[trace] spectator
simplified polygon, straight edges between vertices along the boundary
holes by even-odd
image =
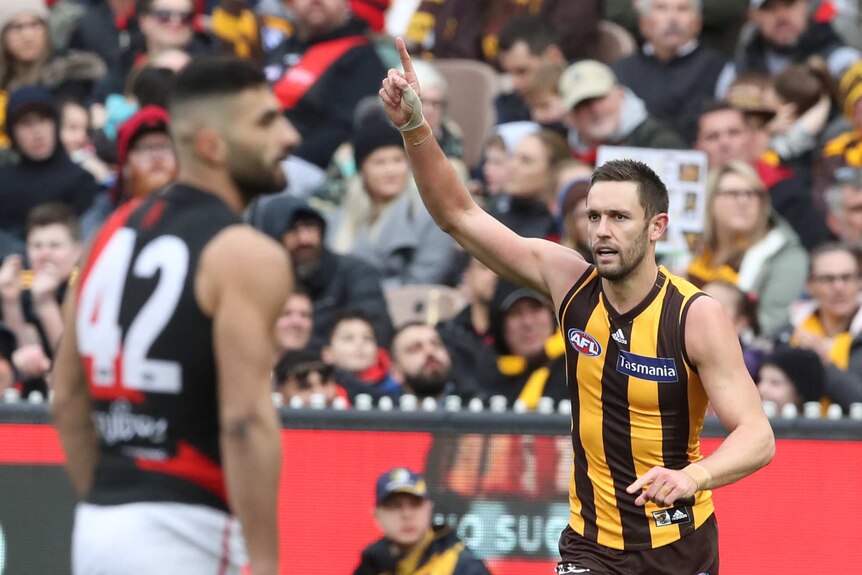
[[[386,349],[379,346],[374,334],[374,326],[368,314],[361,310],[342,312],[336,319],[327,344],[322,348],[322,360],[335,368],[335,379],[346,389],[352,401],[359,393],[369,394],[376,399],[385,396],[396,398],[403,393],[401,385],[392,375],[390,358]]]
[[[303,201],[287,195],[280,195],[266,198],[250,209],[250,220],[252,224],[283,244],[290,255],[296,284],[302,287],[312,299],[314,324],[312,339],[313,345],[322,345],[333,328],[337,314],[344,310],[363,310],[372,318],[376,338],[383,346],[388,346],[392,336],[392,327],[381,285],[381,275],[376,269],[356,257],[337,254],[325,248],[323,241],[326,225],[324,218],[318,211]]]
[[[855,249],[862,249],[862,168],[845,167],[836,170],[834,177],[836,183],[827,191],[826,200],[829,210],[827,217],[827,222],[831,230],[840,241],[847,244]]]
[[[448,395],[457,395],[463,397],[474,395],[476,388],[470,389],[471,382],[456,380],[452,360],[437,330],[432,326],[419,322],[411,322],[400,326],[393,337],[391,349],[392,366],[391,370],[393,378],[399,382],[405,394],[412,394],[421,400],[427,397],[439,400]]]
[[[395,468],[382,474],[377,481],[375,500],[375,517],[378,525],[383,533],[383,537],[363,550],[360,562],[352,575],[383,575],[389,573],[397,573],[401,575],[417,575],[424,573],[439,575],[490,575],[484,564],[471,553],[448,526],[432,524],[433,503],[429,498],[425,477],[405,468]]]
[[[47,202],[61,202],[69,205],[78,216],[91,205],[98,186],[92,176],[86,171],[72,162],[59,141],[59,118],[50,94],[45,87],[31,86],[19,89],[12,93],[7,106],[6,116],[14,150],[18,156],[0,165],[0,204],[3,208],[0,212],[0,230],[20,239],[24,239],[24,226],[27,216],[34,207]]]
[[[323,172],[338,146],[353,136],[353,115],[358,102],[364,97],[377,94],[380,81],[387,73],[369,39],[367,24],[351,15],[348,0],[295,0],[292,4],[295,17],[295,34],[289,37],[267,56],[267,73],[287,117],[297,129],[302,139],[291,162],[298,162],[322,180]],[[297,178],[292,183],[300,184]]]
[[[7,108],[7,96],[16,89],[31,85],[41,85],[49,89],[54,96],[72,98],[82,102],[89,97],[95,82],[103,77],[106,71],[104,63],[96,55],[84,52],[70,52],[63,56],[54,54],[50,44],[47,26],[48,10],[43,0],[6,0],[0,10],[0,42],[2,46],[0,53],[0,110]],[[9,134],[11,129],[7,117],[5,133]],[[4,139],[0,144],[6,146],[9,141]],[[0,129],[3,123],[0,118]]]
[[[754,150],[753,133],[747,122],[743,111],[725,102],[718,102],[707,105],[698,117],[698,131],[694,147],[707,155],[709,169],[722,167],[735,160],[750,162],[754,161]]]
[[[497,275],[477,259],[471,257],[463,274],[461,289],[468,301],[468,305],[453,318],[438,325],[438,330],[452,360],[454,378],[463,388],[480,390],[485,387],[484,374],[480,372],[488,365],[493,365],[497,354],[494,348],[493,336],[491,332],[491,305],[498,280]]]
[[[89,172],[100,186],[109,187],[113,184],[114,176],[110,167],[96,155],[96,151],[90,136],[90,113],[87,107],[73,100],[67,99],[58,104],[60,115],[60,139],[66,152],[72,161]]]
[[[559,87],[567,113],[565,123],[569,129],[569,144],[577,158],[594,166],[598,147],[604,145],[678,149],[686,147],[680,137],[664,124],[648,114],[644,102],[629,89],[619,85],[612,71],[605,64],[592,60],[584,60],[569,66],[562,76]]]
[[[422,89],[423,115],[431,127],[436,139],[447,157],[464,162],[463,136],[460,128],[450,116],[446,115],[449,95],[449,86],[442,74],[429,62],[420,60],[414,63],[414,70],[421,83]],[[459,168],[466,170],[462,163]]]
[[[758,301],[758,321],[765,336],[773,337],[788,321],[788,305],[801,295],[804,285],[807,254],[792,229],[770,209],[767,193],[754,169],[746,163],[733,161],[723,167],[711,171],[707,183],[707,199],[704,232],[701,245],[696,252],[687,272],[688,279],[699,286],[715,280],[723,280],[735,285]]]
[[[15,371],[13,360],[13,354],[17,347],[17,341],[14,333],[0,321],[0,393],[2,393],[7,389],[11,388],[16,384]]]
[[[113,70],[119,68],[121,55],[129,47],[132,38],[140,34],[136,12],[136,0],[95,0],[85,4],[83,13],[75,24],[69,39],[69,48],[96,53],[106,64],[109,70]]]
[[[511,81],[511,91],[502,93],[495,99],[497,124],[530,120],[530,114],[524,99],[524,92],[530,84],[537,69],[544,64],[563,66],[567,63],[559,45],[559,36],[547,20],[539,16],[528,16],[511,20],[500,32],[498,58],[499,66]]]
[[[667,123],[687,143],[693,142],[697,132],[697,117],[704,103],[715,97],[720,77],[726,65],[726,60],[712,49],[702,46],[699,41],[702,25],[701,0],[642,0],[638,3],[640,30],[646,41],[637,52],[613,64],[613,70],[620,83],[631,89],[645,103],[648,113]]]
[[[760,330],[757,318],[757,304],[755,298],[746,294],[736,285],[730,282],[722,280],[707,282],[702,288],[705,293],[719,301],[730,319],[739,337],[745,363],[751,377],[756,381],[762,363],[769,346],[759,335]]]
[[[194,0],[139,0],[136,15],[139,32],[130,34],[128,46],[122,46],[120,56],[106,81],[100,86],[99,95],[103,98],[109,94],[122,92],[128,77],[134,69],[147,66],[152,59],[158,58],[161,54],[178,50],[189,53],[192,57],[200,55],[210,54],[216,51],[217,44],[213,37],[206,33],[195,29],[196,9]]]
[[[848,129],[828,141],[823,148],[823,158],[826,165],[824,170],[829,173],[842,166],[862,167],[862,60],[849,67],[841,78],[839,85],[839,103],[842,107],[844,119],[849,123]]]
[[[792,330],[783,334],[781,339],[794,347],[808,349],[815,353],[825,368],[826,388],[827,394],[846,409],[851,402],[862,401],[862,314],[860,308],[862,297],[860,290],[860,269],[858,255],[848,246],[841,244],[824,244],[812,252],[806,288],[812,299],[800,301],[793,309],[790,320]]]
[[[486,2],[477,2],[473,0],[423,0],[415,12],[406,33],[406,40],[424,52],[438,58],[464,58],[494,62],[502,49],[506,28],[510,23],[528,18],[536,18],[547,22],[557,30],[561,49],[567,59],[574,60],[586,57],[594,57],[599,43],[598,22],[601,15],[601,3],[595,0],[541,0],[529,2],[518,0],[493,0]],[[577,26],[569,25],[577,21]]]
[[[565,343],[558,329],[554,313],[547,301],[534,291],[502,281],[497,286],[494,298],[491,329],[499,356],[494,367],[483,366],[481,373],[489,379],[483,388],[488,396],[503,395],[511,406],[516,400],[521,400],[529,410],[535,410],[541,397],[550,397],[556,402],[569,398],[565,362]]]
[[[509,160],[506,179],[503,184],[503,194],[495,197],[495,201],[488,206],[488,211],[501,222],[521,236],[557,239],[557,226],[552,210],[555,210],[555,198],[554,177],[556,165],[570,157],[570,151],[563,137],[551,131],[544,130],[524,136],[516,145]]]
[[[117,141],[118,157],[115,184],[110,194],[99,197],[93,207],[82,217],[81,226],[84,237],[89,237],[94,233],[117,206],[131,199],[148,197],[174,180],[178,172],[177,160],[168,131],[170,120],[167,111],[156,106],[146,106],[135,114],[120,127]]]
[[[760,369],[760,375],[757,385],[762,401],[773,401],[780,410],[787,404],[794,404],[800,412],[805,402],[822,402],[824,391],[824,370],[815,353],[809,350],[783,347],[766,358]]]
[[[55,203],[39,205],[27,216],[27,259],[33,270],[23,270],[23,260],[17,254],[7,257],[0,268],[0,284],[2,291],[2,314],[7,326],[14,331],[20,345],[41,343],[49,357],[58,344],[63,331],[63,320],[60,308],[69,282],[77,272],[75,267],[81,254],[81,247],[77,219],[66,205]]]
[[[323,362],[319,352],[299,349],[287,351],[281,356],[274,369],[274,377],[277,389],[282,395],[285,403],[289,403],[293,397],[301,397],[303,405],[309,405],[312,395],[318,395],[323,397],[325,405],[331,406],[336,397],[341,397],[346,400],[346,393],[338,384],[333,376],[333,367]]]
[[[327,244],[334,253],[352,255],[364,260],[375,267],[383,275],[383,288],[411,284],[441,284],[453,258],[455,244],[452,238],[438,228],[422,203],[412,178],[402,139],[398,131],[385,119],[374,117],[368,120],[354,139],[353,146],[359,178],[352,183],[340,208],[331,216]]]
[[[736,73],[741,73],[751,70],[763,71],[773,75],[778,74],[791,63],[805,63],[811,56],[820,55],[826,62],[832,76],[839,77],[847,67],[862,56],[856,49],[847,47],[832,27],[832,23],[811,11],[811,0],[751,0],[749,17],[754,26],[751,34],[740,34],[734,61]]]
[[[482,167],[482,177],[484,186],[481,191],[481,195],[486,197],[493,196],[503,193],[504,184],[507,178],[508,168],[508,151],[504,139],[499,135],[495,134],[489,138],[484,147]]]
[[[797,235],[807,250],[831,238],[825,222],[825,217],[815,204],[808,182],[798,176],[796,171],[782,163],[780,158],[768,149],[769,138],[766,125],[747,122],[743,111],[724,103],[717,103],[706,108],[699,118],[699,130],[696,147],[707,154],[710,168],[722,167],[733,161],[742,161],[753,165],[763,185],[769,192],[770,203],[774,211],[786,221]]]
[[[278,352],[282,353],[292,351],[306,350],[310,344],[314,324],[313,319],[313,303],[309,295],[300,287],[294,289],[288,297],[281,314],[275,325],[275,339]]]
[[[586,209],[586,202],[593,169],[584,163],[574,159],[570,159],[560,163],[557,167],[555,178],[557,193],[557,205],[556,216],[559,223],[560,243],[577,251],[587,262],[592,262],[592,253],[589,245],[588,224]]]
[[[566,129],[562,122],[566,111],[563,106],[562,99],[558,90],[559,81],[565,68],[564,64],[556,63],[542,63],[535,71],[523,91],[523,97],[529,111],[530,119],[543,127],[566,135]]]

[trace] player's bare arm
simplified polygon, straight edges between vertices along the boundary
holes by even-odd
[[[628,488],[628,493],[635,493],[648,486],[635,502],[640,505],[649,500],[663,506],[671,505],[675,500],[692,496],[696,491],[715,488],[732,483],[754,472],[768,464],[774,455],[774,436],[768,420],[762,408],[758,392],[745,366],[738,339],[729,319],[718,302],[709,297],[700,297],[691,304],[685,325],[685,344],[689,358],[697,368],[709,400],[719,419],[729,434],[714,453],[682,471],[675,471],[657,467],[642,476]]]
[[[496,220],[478,206],[436,142],[428,125],[421,116],[420,88],[403,40],[399,38],[396,42],[404,71],[389,70],[379,93],[391,121],[403,131],[406,149],[412,165],[414,177],[424,203],[439,227],[450,235],[469,252],[500,275],[512,281],[527,286],[558,300],[585,271],[588,264],[574,251],[549,241],[521,237]]]
[[[76,325],[76,308],[77,286],[67,291],[63,309],[65,329],[60,341],[51,376],[51,387],[54,393],[51,407],[53,422],[58,431],[66,459],[66,468],[78,497],[83,499],[91,488],[95,469],[99,455],[99,439],[91,418],[91,400],[77,346]]]
[[[213,333],[217,367],[222,454],[229,502],[242,525],[253,574],[274,574],[277,570],[278,542],[276,517],[278,482],[281,463],[279,422],[271,398],[271,368],[274,363],[272,335],[275,322],[280,313],[291,287],[287,257],[283,249],[274,242],[253,229],[243,226],[232,226],[217,236],[204,251],[195,287],[202,309],[213,317]]]

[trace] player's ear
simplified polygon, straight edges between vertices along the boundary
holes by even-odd
[[[227,154],[227,145],[216,130],[209,128],[201,128],[193,137],[193,143],[196,155],[209,164],[218,165],[222,165],[226,162]]]
[[[650,226],[650,240],[654,241],[658,241],[666,231],[669,222],[667,213],[662,213],[653,217]]]

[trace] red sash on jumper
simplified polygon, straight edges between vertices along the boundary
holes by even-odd
[[[354,47],[367,44],[369,40],[362,36],[353,36],[339,39],[314,45],[305,53],[297,64],[290,68],[274,86],[274,93],[281,103],[283,109],[292,109],[333,63]]]

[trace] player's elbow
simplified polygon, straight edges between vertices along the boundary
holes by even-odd
[[[758,441],[762,448],[759,450],[760,458],[758,462],[758,468],[766,467],[773,459],[775,454],[775,440],[773,431],[767,419],[760,427]]]
[[[220,426],[222,439],[234,443],[244,443],[250,441],[255,436],[263,432],[277,430],[277,420],[274,409],[270,404],[267,409],[251,405],[245,408],[223,410],[220,417]]]

